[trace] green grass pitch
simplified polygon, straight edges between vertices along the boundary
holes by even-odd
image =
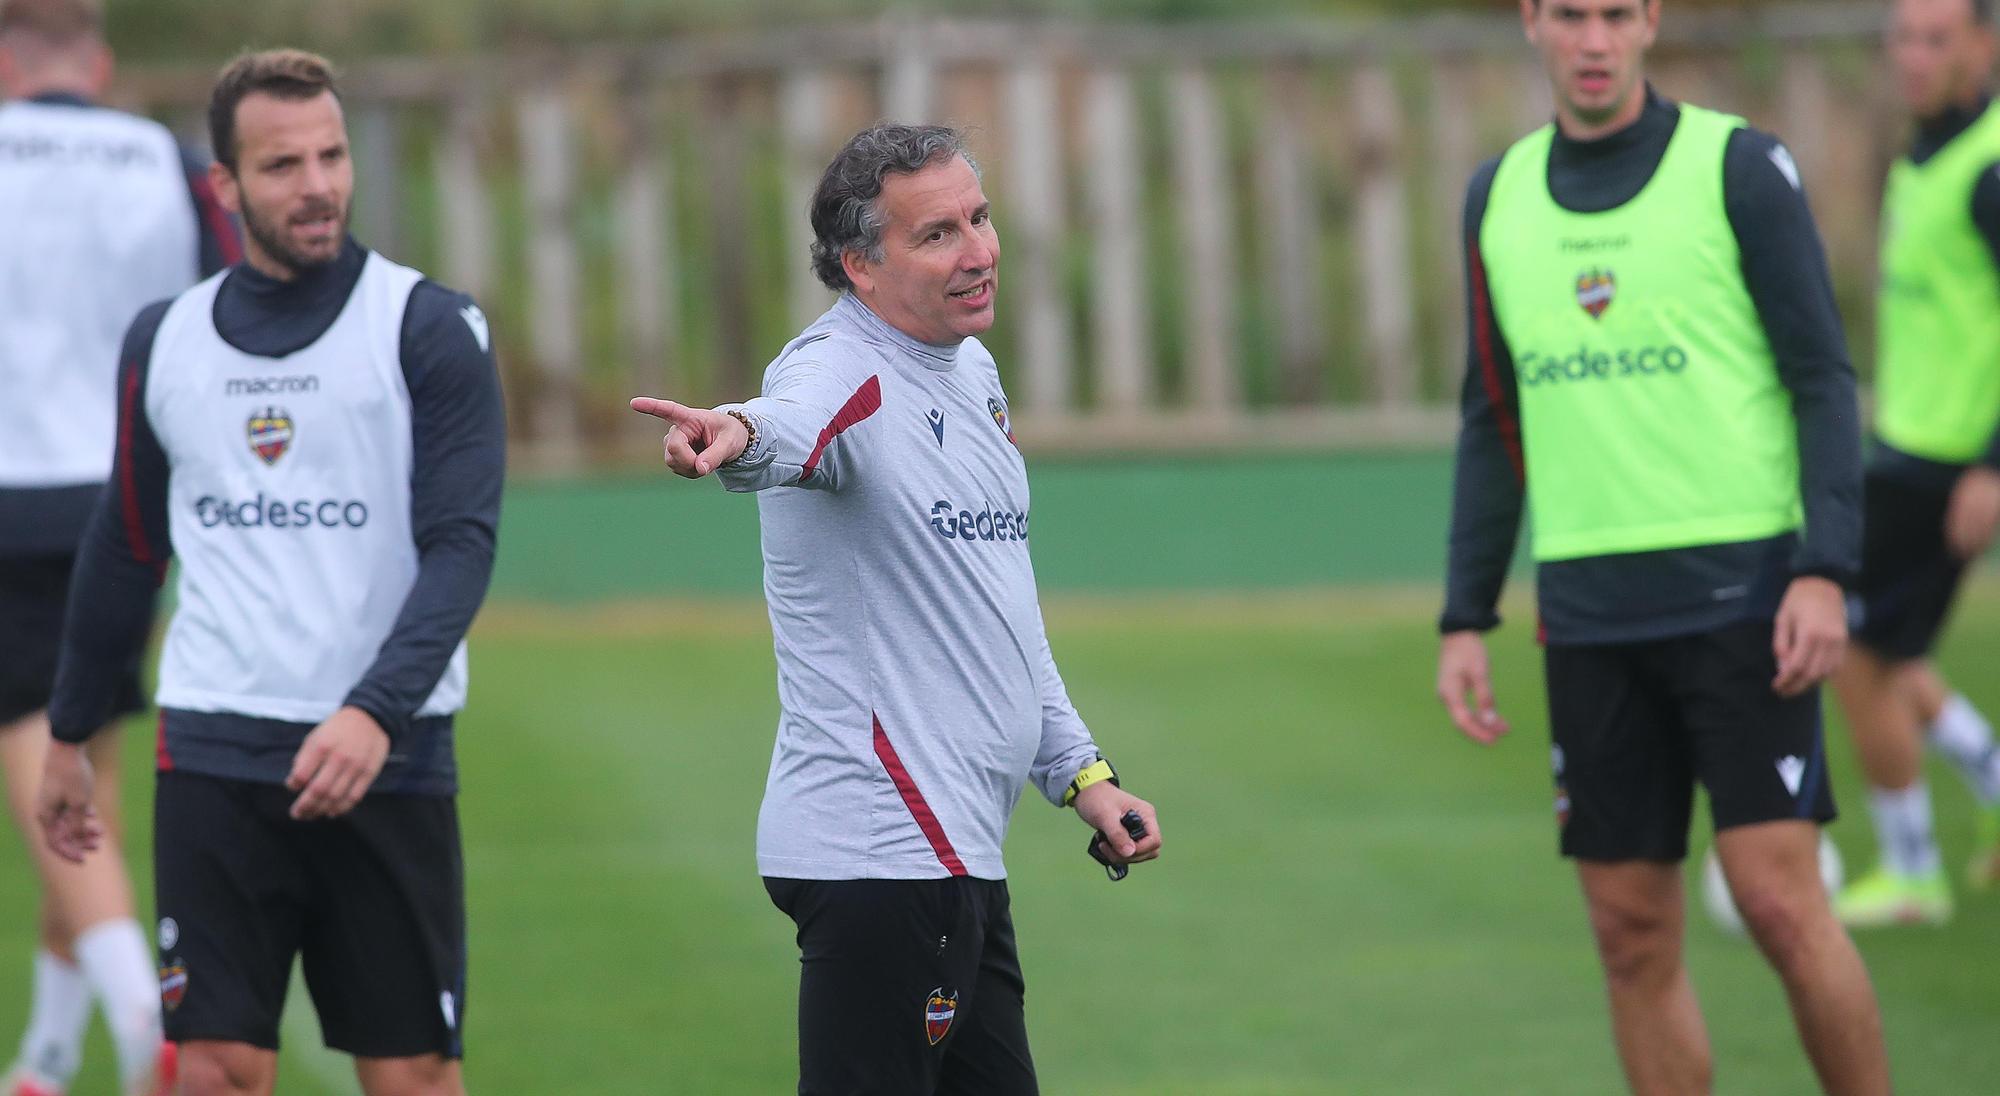
[[[1555,855],[1536,652],[1518,622],[1495,640],[1501,699],[1517,730],[1492,752],[1457,739],[1432,701],[1429,591],[1316,593],[1054,598],[1052,637],[1077,703],[1136,791],[1160,804],[1169,853],[1115,887],[1084,857],[1081,825],[1033,796],[1022,803],[1008,850],[1034,1042],[1046,1092],[1106,1096],[1452,1093],[1600,1094],[1621,1087],[1573,878]],[[472,938],[468,1080],[479,1093],[776,1094],[792,1081],[795,964],[788,922],[768,905],[754,872],[751,837],[775,718],[768,639],[758,605],[740,600],[686,600],[620,609],[494,608],[475,634],[473,703],[460,725]],[[1862,941],[1884,1001],[1900,1092],[1975,1092],[2000,1073],[2000,895],[1968,897],[1950,928],[1869,935]],[[1747,945],[1720,935],[1694,914],[1690,958],[1715,1042],[1719,1092],[1767,1095],[1813,1091],[1776,986]],[[11,843],[0,857],[0,971],[0,1040],[18,1033],[34,925],[24,862]],[[2000,588],[1987,582],[1961,613],[1944,664],[1987,711],[2000,711]],[[345,1092],[341,1062],[310,1050],[316,1032],[302,1008],[292,1010],[281,1093]],[[1843,731],[1833,730],[1833,757],[1845,815],[1833,830],[1853,869],[1870,860],[1872,843]],[[1941,836],[1954,865],[1968,847],[1967,797],[1950,773],[1933,768]],[[128,730],[131,818],[144,820],[149,727]],[[107,1043],[96,1033],[79,1093],[110,1092]]]

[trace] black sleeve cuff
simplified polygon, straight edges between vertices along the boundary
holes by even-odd
[[[355,688],[344,701],[343,705],[359,709],[371,717],[383,730],[393,745],[404,738],[413,720],[412,716],[393,713],[391,707],[383,703],[364,686]]]
[[[1438,629],[1440,635],[1464,631],[1489,632],[1500,626],[1501,619],[1497,613],[1489,612],[1479,616],[1475,616],[1447,611],[1439,620]]]
[[[92,736],[98,728],[85,726],[72,726],[65,723],[58,723],[52,719],[50,723],[51,736],[55,741],[72,745],[82,745]]]

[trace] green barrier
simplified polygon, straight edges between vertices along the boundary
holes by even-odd
[[[1033,550],[1041,587],[1064,592],[1261,589],[1357,583],[1441,582],[1452,462],[1444,452],[1153,459],[1035,460],[1031,466]],[[583,480],[518,482],[509,489],[493,595],[497,599],[565,603],[667,596],[755,595],[761,573],[755,500],[726,494],[715,482],[682,482],[663,471]]]

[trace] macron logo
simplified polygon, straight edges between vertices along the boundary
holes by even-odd
[[[1770,159],[1795,191],[1802,191],[1802,183],[1799,170],[1793,157],[1785,146],[1780,144],[1772,147],[1768,154]]]
[[[1786,756],[1777,760],[1776,764],[1779,774],[1789,793],[1796,798],[1799,793],[1803,777],[1807,766],[1803,758],[1796,756]]]
[[[459,314],[464,320],[476,339],[482,352],[488,352],[490,333],[487,319],[476,304],[468,304],[459,310]]]
[[[943,445],[944,421],[944,414],[941,410],[933,408],[926,415],[927,420],[940,445]]]

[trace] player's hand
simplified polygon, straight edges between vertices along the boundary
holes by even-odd
[[[1161,853],[1162,840],[1155,809],[1151,804],[1106,781],[1099,781],[1080,791],[1071,803],[1079,817],[1103,835],[1106,854],[1114,863],[1130,864],[1156,859]],[[1120,820],[1127,811],[1137,811],[1145,824],[1146,836],[1135,843]]]
[[[359,803],[384,766],[390,744],[388,735],[372,717],[358,707],[344,707],[309,733],[303,742],[284,786],[299,794],[290,811],[291,818],[302,821],[340,817]]]
[[[1456,727],[1466,736],[1483,745],[1492,745],[1508,732],[1509,724],[1496,710],[1488,655],[1481,633],[1465,630],[1444,634],[1441,643],[1436,691]]]
[[[1981,465],[1976,465],[1961,473],[1951,494],[1945,524],[1946,542],[1953,555],[1961,560],[1970,561],[1982,555],[1991,544],[2000,521],[2000,471]]]
[[[740,420],[729,414],[681,405],[673,401],[637,396],[629,402],[633,410],[659,418],[670,424],[663,440],[666,464],[675,474],[692,479],[700,478],[741,455],[749,441],[748,431]]]
[[[93,805],[94,771],[85,751],[80,745],[52,740],[47,751],[38,796],[37,814],[47,846],[59,857],[73,863],[82,863],[86,855],[100,847],[105,831]]]
[[[1778,668],[1771,687],[1782,697],[1795,697],[1823,680],[1839,666],[1847,643],[1846,600],[1840,585],[1820,576],[1801,576],[1791,583],[1778,611],[1772,644]]]

